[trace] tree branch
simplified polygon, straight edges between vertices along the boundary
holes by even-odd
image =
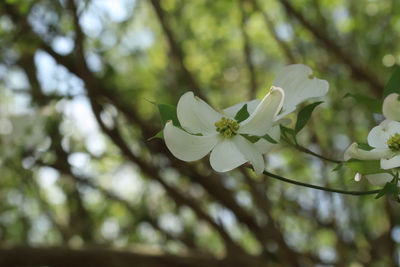
[[[194,91],[196,95],[205,100],[206,100],[205,95],[201,92],[200,87],[192,74],[187,68],[184,63],[184,58],[185,58],[183,50],[181,46],[179,45],[173,32],[170,24],[168,20],[166,12],[162,9],[160,0],[150,0],[150,2],[153,7],[158,19],[165,34],[170,48],[173,56],[176,60],[183,74],[183,78],[190,89]]]
[[[255,70],[253,62],[251,56],[251,50],[250,39],[247,33],[246,29],[246,25],[248,18],[245,9],[245,4],[244,0],[240,0],[239,3],[239,8],[241,13],[241,17],[240,28],[243,41],[243,50],[245,58],[245,60],[248,72],[250,89],[249,98],[252,99],[256,97],[257,85],[256,73]]]
[[[373,90],[376,95],[381,96],[383,91],[384,85],[377,76],[355,59],[356,56],[348,52],[343,50],[336,41],[331,39],[317,26],[310,23],[302,14],[302,13],[295,9],[289,0],[281,0],[280,2],[286,10],[288,14],[296,18],[307,30],[311,32],[316,39],[330,52],[351,68],[353,77],[359,80],[367,82]]]
[[[283,52],[283,53],[286,57],[289,64],[293,64],[296,63],[296,59],[288,43],[284,41],[284,40],[280,38],[275,28],[275,26],[273,22],[270,18],[268,14],[261,8],[257,1],[258,0],[249,0],[251,1],[253,5],[255,10],[256,10],[262,14],[264,18],[264,20],[270,33],[276,42],[278,46]]]
[[[155,180],[161,184],[171,198],[179,205],[184,205],[190,207],[197,215],[201,219],[208,223],[218,232],[225,243],[229,252],[233,251],[238,252],[243,252],[241,248],[235,243],[222,227],[215,222],[211,217],[200,208],[194,200],[184,195],[168,184],[162,179],[158,172],[158,168],[145,161],[133,154],[128,145],[126,144],[117,128],[109,129],[105,126],[101,119],[100,114],[102,109],[99,103],[98,104],[88,88],[89,98],[95,117],[102,130],[121,151],[131,162],[139,166],[142,171],[150,178]]]
[[[197,255],[181,256],[177,256],[169,254],[149,254],[130,251],[114,250],[102,248],[95,248],[73,249],[62,247],[44,247],[40,248],[24,247],[15,247],[11,248],[0,248],[0,266],[7,266],[11,267],[24,266],[41,266],[64,267],[78,266],[93,267],[129,267],[133,266],[150,267],[158,266],[163,267],[182,267],[191,266],[195,267],[214,266],[239,266],[237,261],[229,258],[223,259],[219,259]],[[260,262],[242,259],[242,263],[251,266],[263,266]]]

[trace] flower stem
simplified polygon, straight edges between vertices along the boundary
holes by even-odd
[[[318,154],[300,145],[297,144],[293,146],[300,151],[311,155],[319,158],[333,163],[337,163],[338,164],[343,163],[343,161],[331,159],[324,156]]]
[[[324,191],[335,193],[350,195],[354,195],[358,196],[363,195],[368,195],[377,194],[381,189],[376,190],[364,191],[349,191],[337,189],[333,189],[315,185],[292,180],[266,171],[264,171],[263,174],[272,178],[277,179],[282,181],[300,186],[311,188]]]

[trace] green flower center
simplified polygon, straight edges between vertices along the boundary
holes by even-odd
[[[400,151],[400,134],[398,133],[396,133],[388,139],[387,144],[390,150],[395,151],[395,152]]]
[[[215,123],[216,128],[217,132],[218,132],[226,138],[230,138],[235,135],[236,135],[238,130],[240,127],[239,123],[237,121],[227,118],[223,117],[221,120]]]

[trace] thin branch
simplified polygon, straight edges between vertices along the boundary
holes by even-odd
[[[250,85],[250,96],[249,94],[250,99],[252,99],[256,97],[257,85],[257,81],[255,69],[251,56],[251,50],[250,39],[247,33],[246,28],[248,17],[245,10],[245,4],[244,0],[240,0],[239,3],[239,7],[241,14],[241,19],[240,28],[243,41],[243,50],[245,58],[245,60],[248,72]]]
[[[376,190],[364,191],[350,191],[337,189],[333,189],[306,183],[301,182],[293,180],[274,174],[264,170],[263,174],[269,177],[289,183],[296,185],[315,189],[323,191],[342,194],[349,195],[354,195],[358,196],[365,195],[370,195],[380,193],[381,189]]]
[[[289,14],[296,18],[305,28],[313,34],[313,36],[323,44],[325,48],[344,63],[349,66],[352,71],[352,74],[356,79],[367,82],[373,90],[375,94],[380,96],[383,91],[384,85],[380,79],[372,72],[365,66],[356,60],[356,56],[342,49],[338,42],[332,39],[322,30],[318,26],[311,23],[304,17],[302,13],[295,9],[289,0],[280,0],[279,2],[281,3],[287,12]]]
[[[319,158],[323,160],[338,164],[343,163],[343,161],[332,159],[316,153],[300,145],[294,145],[294,149],[295,148],[300,151],[308,154]]]
[[[66,241],[71,237],[68,235],[68,231],[66,231],[66,227],[63,224],[59,223],[53,210],[50,204],[48,203],[46,198],[44,197],[40,187],[37,183],[36,179],[26,179],[27,181],[31,186],[35,194],[36,194],[39,205],[42,211],[48,218],[53,225],[58,231],[62,240],[62,243],[66,244]]]
[[[65,169],[62,164],[58,161],[52,164],[46,164],[40,160],[36,162],[43,166],[48,166],[54,168],[68,176],[72,178],[80,184],[87,186],[99,192],[104,196],[110,200],[118,203],[125,207],[129,212],[130,214],[134,214],[137,218],[138,211],[132,204],[125,199],[120,197],[111,191],[104,188],[97,184],[91,179],[87,177],[83,177],[72,173],[70,168]],[[160,227],[156,221],[147,214],[146,215],[139,219],[139,221],[144,221],[149,223],[154,229],[158,231],[162,234],[167,238],[171,240],[179,241],[186,245],[188,249],[198,249],[193,242],[189,242],[184,236],[174,235],[165,230]]]
[[[288,43],[281,38],[279,36],[275,28],[274,22],[273,22],[269,16],[260,6],[257,1],[258,0],[249,0],[252,2],[254,9],[261,13],[263,15],[264,19],[265,22],[270,33],[276,42],[278,46],[283,52],[283,53],[286,57],[289,64],[293,64],[297,61]]]
[[[195,92],[195,94],[205,100],[207,98],[203,94],[198,83],[196,81],[193,75],[184,64],[184,60],[185,56],[182,48],[179,44],[169,22],[167,17],[167,13],[162,9],[161,2],[160,0],[151,0],[150,2],[154,9],[158,19],[165,34],[172,54],[175,59],[176,59],[181,70],[183,75],[183,79],[184,79],[188,87]]]

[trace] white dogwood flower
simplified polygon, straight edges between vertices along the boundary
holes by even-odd
[[[373,149],[368,151],[360,148],[357,143],[351,144],[344,154],[344,158],[346,161],[352,158],[362,160],[380,160],[380,166],[382,170],[388,170],[400,167],[400,94],[392,93],[385,98],[383,105],[383,114],[386,119],[371,130],[368,136],[368,143]],[[393,175],[389,173],[380,173],[364,175],[357,173],[355,177],[355,181],[360,181],[363,176],[373,185],[383,185],[393,179]]]
[[[389,120],[385,120],[379,125],[373,128],[370,132],[368,136],[368,145],[374,148],[370,151],[364,150],[358,147],[357,143],[353,143],[345,152],[345,160],[349,160],[351,158],[362,160],[380,160],[380,167],[384,170],[400,167],[400,122]]]
[[[245,134],[259,136],[265,135],[271,128],[277,115],[281,108],[283,103],[284,93],[282,89],[277,87],[272,87],[270,91],[259,104],[247,119],[239,123],[231,116],[217,112],[205,102],[197,97],[191,92],[185,93],[180,99],[177,106],[177,116],[183,130],[173,125],[171,121],[166,124],[163,132],[165,141],[168,148],[174,156],[183,161],[195,161],[201,159],[211,151],[210,162],[213,169],[220,172],[225,172],[233,169],[243,164],[248,161],[252,164],[256,173],[261,174],[264,170],[264,160],[262,155],[265,150],[262,144],[252,143],[240,134]]]
[[[163,133],[166,144],[168,148],[174,156],[183,161],[195,161],[204,157],[211,151],[210,162],[213,169],[219,172],[229,171],[247,162],[253,165],[256,174],[260,174],[264,171],[265,165],[263,155],[269,151],[274,144],[269,142],[262,138],[253,144],[242,135],[263,136],[267,135],[278,141],[280,136],[279,120],[286,115],[296,109],[297,104],[313,97],[318,97],[327,93],[329,86],[327,82],[314,77],[310,68],[304,65],[297,64],[287,66],[278,74],[270,91],[262,101],[258,99],[238,104],[223,110],[222,113],[217,112],[202,100],[194,96],[192,92],[188,92],[180,98],[177,108],[177,116],[183,130],[169,122],[165,126]],[[247,110],[250,115],[245,121],[238,122],[234,119],[236,114],[247,103]]]
[[[353,143],[345,152],[345,160],[349,160],[351,158],[362,160],[380,160],[380,165],[381,169],[386,170],[392,169],[400,167],[400,103],[399,94],[393,93],[385,98],[383,105],[383,113],[387,120],[385,120],[371,130],[368,136],[368,143],[373,149],[368,151],[359,148],[357,143]],[[381,181],[389,179],[387,175],[380,175]]]

